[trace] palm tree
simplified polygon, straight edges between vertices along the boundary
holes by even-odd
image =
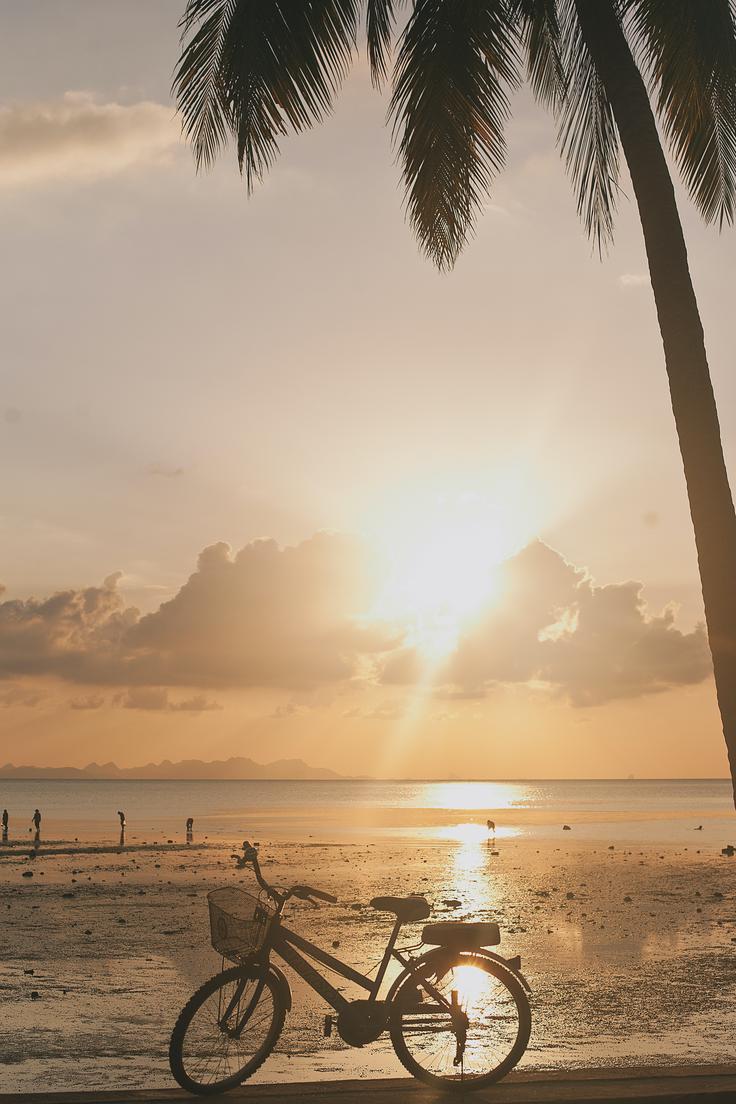
[[[627,163],[641,219],[693,523],[716,687],[732,776],[736,788],[736,522],[704,342],[674,191],[652,106],[694,202],[707,222],[732,223],[736,212],[736,36],[733,0],[411,0],[395,51],[390,112],[403,166],[409,220],[424,251],[442,270],[453,266],[505,157],[504,127],[510,112],[509,95],[526,75],[536,96],[557,119],[559,146],[577,194],[579,214],[601,253],[612,236],[621,146]],[[387,78],[399,0],[189,0],[182,21],[182,55],[173,81],[186,135],[192,143],[198,167],[209,167],[232,136],[249,191],[274,161],[282,134],[308,128],[327,114],[356,51],[356,40],[363,17],[373,81],[379,87]]]

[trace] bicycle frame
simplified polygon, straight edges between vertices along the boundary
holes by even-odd
[[[338,1013],[346,1009],[352,1003],[338,991],[307,959],[305,955],[366,991],[368,1003],[375,1003],[391,959],[396,959],[405,969],[411,960],[394,947],[402,924],[397,920],[394,925],[375,979],[371,979],[317,946],[297,933],[278,923],[272,925],[272,935],[263,951],[275,953]]]
[[[406,969],[412,960],[404,956],[395,946],[403,921],[397,916],[374,981],[296,933],[282,925],[281,916],[285,904],[293,895],[309,900],[308,887],[294,887],[286,892],[277,891],[263,877],[258,860],[257,850],[245,840],[243,845],[244,857],[238,865],[251,864],[259,884],[277,905],[276,914],[272,922],[269,934],[256,961],[266,966],[273,951],[288,965],[339,1014],[347,1011],[353,1002],[341,994],[307,959],[305,955],[355,984],[368,993],[368,998],[359,1003],[375,1008],[379,1004],[378,995],[391,959],[395,959]],[[450,1010],[454,1020],[459,1017],[464,1021],[468,1018],[453,1006],[425,979],[422,986],[442,1007]],[[251,1006],[255,1006],[265,980],[264,976],[256,988],[256,992],[245,1014],[240,1018],[236,1032],[240,1032],[247,1021]],[[238,987],[221,1022],[225,1022],[240,999],[242,988]],[[318,896],[326,896],[319,891],[311,890]],[[337,900],[327,895],[326,900]]]

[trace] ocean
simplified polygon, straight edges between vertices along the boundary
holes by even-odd
[[[675,843],[699,840],[734,842],[736,829],[731,782],[719,779],[629,780],[440,781],[122,781],[0,780],[0,806],[9,808],[11,839],[28,839],[34,808],[42,810],[42,838],[114,841],[119,833],[117,810],[126,812],[128,844],[183,835],[186,817],[194,817],[196,838],[209,840],[272,837],[282,839],[336,839],[392,837],[462,841],[487,832],[486,820],[494,820],[496,837],[538,840],[559,839],[566,823],[576,840]]]

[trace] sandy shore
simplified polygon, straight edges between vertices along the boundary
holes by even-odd
[[[582,844],[565,837],[558,845],[512,840],[480,841],[291,842],[261,838],[262,861],[275,883],[304,880],[338,894],[341,904],[316,910],[299,903],[291,910],[291,925],[364,971],[378,963],[391,921],[366,906],[369,899],[379,893],[425,892],[439,917],[495,918],[502,927],[502,953],[520,954],[533,990],[534,1034],[523,1065],[528,1068],[718,1062],[732,1059],[732,1020],[736,994],[736,860],[725,859],[712,843],[682,847]],[[195,840],[194,846],[137,840],[124,850],[49,841],[31,861],[27,845],[0,853],[0,913],[3,925],[0,966],[3,1007],[0,1034],[3,1091],[170,1084],[166,1056],[168,1036],[179,1009],[195,987],[219,968],[219,960],[209,947],[206,890],[236,881],[250,889],[250,878],[234,871],[229,857],[235,842]],[[384,1039],[364,1050],[350,1050],[336,1038],[322,1039],[323,1005],[294,978],[294,1007],[277,1050],[258,1076],[265,1081],[358,1076],[398,1076],[401,1069]],[[419,933],[407,928],[407,945]]]

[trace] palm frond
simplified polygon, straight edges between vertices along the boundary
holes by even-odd
[[[512,11],[518,18],[521,26],[521,37],[527,52],[529,77],[532,88],[538,100],[555,111],[559,110],[566,93],[566,79],[560,51],[560,32],[556,0],[513,0]]]
[[[374,86],[380,88],[386,80],[388,69],[388,56],[391,38],[395,17],[395,7],[394,0],[366,0],[366,23],[368,55],[371,69],[371,78]]]
[[[601,253],[612,238],[619,174],[619,140],[611,105],[582,35],[573,3],[567,0],[560,23],[562,65],[565,76],[564,96],[558,103],[559,128],[558,141],[577,196],[577,209],[588,233]]]
[[[178,95],[178,105],[184,120],[184,133],[194,150],[197,167],[210,167],[227,139],[229,124],[228,112],[220,94],[219,70],[226,33],[231,23],[237,0],[199,0],[190,0],[180,23],[184,37],[197,21],[200,26],[182,57],[174,79],[174,89]]]
[[[510,110],[507,90],[518,85],[518,38],[506,0],[415,0],[413,12],[402,37],[396,64],[390,112],[403,166],[409,219],[425,252],[443,269],[453,266],[488,192],[493,178],[505,162],[504,126]]]
[[[732,223],[736,215],[736,35],[733,5],[727,0],[626,0],[629,32],[647,70],[664,131],[689,191],[707,222]]]
[[[278,155],[278,140],[290,127],[298,132],[322,120],[332,107],[333,98],[344,77],[355,48],[359,0],[189,0],[182,21],[182,51],[173,86],[187,139],[192,143],[198,166],[210,166],[231,136],[236,139],[238,160],[250,191]]]

